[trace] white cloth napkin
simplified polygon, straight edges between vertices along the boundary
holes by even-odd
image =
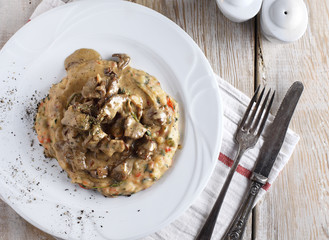
[[[245,95],[224,80],[217,76],[217,80],[224,107],[224,122],[223,137],[221,149],[216,167],[210,180],[206,187],[198,199],[185,213],[172,223],[159,231],[145,238],[147,240],[163,239],[168,240],[186,240],[193,239],[201,228],[211,209],[217,197],[232,164],[237,148],[233,138],[238,122],[242,117],[250,99]],[[231,183],[217,221],[213,235],[213,239],[220,239],[224,233],[241,203],[244,194],[248,188],[251,172],[263,141],[262,136],[256,146],[256,147],[246,152],[243,156]],[[259,193],[256,200],[256,204],[261,199],[274,181],[289,159],[299,139],[298,135],[292,131],[288,130],[284,143],[274,165],[269,177],[268,182]],[[60,0],[43,0],[38,6],[31,17],[31,20],[46,11],[55,7],[66,4]],[[269,121],[274,118],[270,116]]]

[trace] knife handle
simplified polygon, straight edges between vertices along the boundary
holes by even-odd
[[[222,239],[223,240],[241,240],[244,233],[246,225],[256,197],[259,191],[267,181],[267,178],[264,177],[254,172],[251,178],[251,184],[249,189],[244,199],[242,204],[231,223],[228,229]]]

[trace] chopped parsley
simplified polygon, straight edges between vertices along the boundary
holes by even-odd
[[[168,138],[166,141],[166,143],[169,145],[167,146],[174,147],[175,146],[175,142],[172,138]]]
[[[146,164],[144,172],[146,172],[153,173],[153,169],[150,169],[149,164]]]
[[[150,80],[148,76],[146,76],[145,79],[144,83],[145,85],[149,84]]]
[[[163,156],[165,156],[165,151],[162,149],[161,148],[160,154]]]
[[[146,131],[146,135],[151,136],[151,132],[152,131],[148,130]]]
[[[133,112],[131,113],[132,117],[136,120],[135,121],[139,122],[139,121],[135,113]]]
[[[111,187],[116,187],[121,186],[119,185],[123,182],[116,182],[116,181],[109,186]]]
[[[126,92],[125,88],[119,88],[118,93],[121,94],[125,94]]]

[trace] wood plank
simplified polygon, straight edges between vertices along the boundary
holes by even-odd
[[[54,238],[35,227],[26,221],[22,218],[12,209],[5,203],[2,200],[0,203],[0,240],[23,240],[27,239],[27,240],[31,239],[36,240],[53,240]]]
[[[278,101],[282,99],[285,92],[294,81],[299,80],[304,83],[305,89],[290,126],[294,130],[300,135],[301,139],[291,159],[265,197],[258,205],[256,211],[256,226],[255,239],[329,239],[329,164],[328,160],[329,124],[329,101],[329,84],[328,80],[329,68],[328,54],[329,50],[329,29],[323,26],[329,26],[329,1],[319,1],[315,4],[312,0],[307,0],[307,5],[310,17],[307,31],[303,38],[293,44],[281,45],[271,43],[263,39],[260,46],[261,54],[259,61],[264,63],[259,67],[259,78],[264,82],[278,90],[278,96],[276,104],[278,108]]]
[[[254,88],[254,22],[250,21],[242,24],[233,23],[228,20],[221,14],[216,5],[215,1],[183,0],[133,0],[131,1],[151,8],[165,15],[176,23],[189,34],[200,47],[208,59],[215,72],[239,89],[251,96]],[[0,23],[7,23],[0,26],[0,48],[4,45],[7,40],[27,21],[33,10],[41,0],[34,0],[28,1],[14,0],[8,1],[4,0],[0,0]],[[0,229],[0,240],[19,239],[53,239],[52,237],[42,232],[26,222],[21,218],[2,201],[0,201],[0,219],[3,219]],[[248,224],[247,232],[244,239],[250,239],[251,235],[251,218]]]
[[[4,0],[0,0],[0,50],[7,41],[8,41],[10,37],[26,23],[36,7],[42,0],[32,0],[26,1],[14,0],[8,1]]]

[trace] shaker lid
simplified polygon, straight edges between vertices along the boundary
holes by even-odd
[[[237,22],[243,22],[248,20],[254,17],[259,11],[261,7],[262,3],[263,0],[216,0],[218,6],[221,11],[224,15],[225,16],[232,21]]]
[[[308,14],[306,6],[303,0],[264,0],[261,12],[261,28],[265,37],[271,40],[282,42],[292,42],[298,40],[305,32],[307,28],[308,22]]]

